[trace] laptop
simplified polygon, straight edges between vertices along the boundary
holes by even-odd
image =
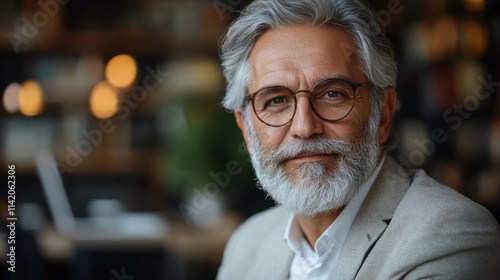
[[[53,153],[49,150],[43,150],[36,153],[36,169],[41,183],[42,189],[54,222],[56,229],[61,233],[69,236],[73,239],[79,241],[91,241],[125,239],[150,240],[161,240],[165,238],[169,227],[168,222],[160,215],[155,213],[133,212],[120,211],[116,206],[119,202],[118,201],[98,199],[93,201],[94,205],[108,206],[107,208],[114,208],[118,210],[111,213],[103,213],[100,216],[95,210],[93,216],[82,218],[74,216],[69,199],[66,193],[61,174],[56,166],[56,162]]]

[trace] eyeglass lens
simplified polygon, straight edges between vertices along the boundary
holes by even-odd
[[[355,98],[355,87],[350,83],[346,81],[336,79],[332,79],[320,83],[314,87],[312,91],[307,91],[303,90],[295,92],[288,88],[283,86],[278,86],[265,88],[256,93],[253,102],[255,112],[259,119],[265,123],[272,126],[281,126],[286,124],[293,118],[296,108],[296,95],[302,92],[310,94],[310,104],[317,115],[324,120],[335,121],[344,118],[352,110]]]

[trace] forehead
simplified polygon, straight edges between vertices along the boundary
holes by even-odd
[[[300,26],[284,27],[270,30],[264,33],[256,42],[249,56],[249,61],[252,74],[250,81],[249,88],[280,84],[285,84],[289,86],[300,86],[304,84],[310,86],[323,79],[334,77],[344,77],[359,81],[364,77],[358,57],[357,46],[352,35],[342,28],[331,25],[306,25]]]

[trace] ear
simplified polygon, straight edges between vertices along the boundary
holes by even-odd
[[[248,135],[246,123],[243,116],[243,112],[241,109],[237,109],[234,113],[236,120],[238,126],[242,132],[244,140],[246,144],[249,154],[252,155],[251,145],[250,140]]]
[[[394,88],[390,87],[383,90],[383,98],[384,98],[380,113],[379,135],[378,138],[379,144],[382,145],[388,140],[392,126],[392,119],[396,109],[397,103],[397,94]]]

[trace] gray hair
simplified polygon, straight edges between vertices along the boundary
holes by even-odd
[[[372,111],[379,111],[384,98],[379,94],[382,89],[388,87],[396,87],[397,68],[391,44],[369,8],[360,1],[352,0],[256,0],[247,6],[242,12],[238,19],[233,22],[222,41],[220,57],[222,61],[223,73],[226,80],[226,94],[222,103],[225,108],[232,111],[244,106],[244,99],[250,77],[250,69],[248,59],[250,53],[257,39],[268,30],[283,27],[301,25],[319,25],[330,24],[341,27],[352,35],[358,47],[357,51],[361,60],[363,72],[375,86],[372,95]]]

